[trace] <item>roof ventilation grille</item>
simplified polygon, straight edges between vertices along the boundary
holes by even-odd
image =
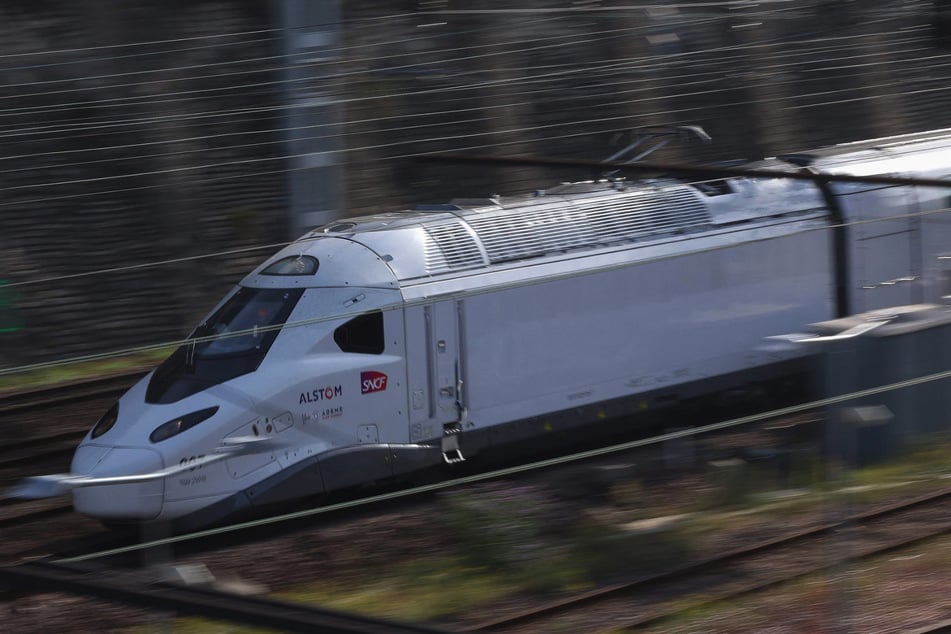
[[[425,248],[425,264],[427,273],[431,275],[448,271],[479,267],[486,265],[478,245],[472,235],[458,219],[449,222],[431,225],[424,225],[427,236]]]
[[[524,206],[470,216],[466,218],[485,246],[490,262],[496,263],[541,256],[576,248],[599,246],[656,235],[682,232],[693,227],[709,225],[711,220],[707,206],[697,192],[688,187],[675,186],[658,188],[642,188],[620,192],[608,192],[603,196],[586,196],[540,205]]]

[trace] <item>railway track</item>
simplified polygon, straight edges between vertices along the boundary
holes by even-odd
[[[42,562],[32,562],[13,567],[0,568],[0,585],[42,592],[69,592],[157,611],[192,615],[291,632],[325,632],[329,634],[431,634],[442,631],[427,626],[401,623],[312,606],[227,592],[205,585],[189,586],[137,573],[110,571],[106,575],[93,568]]]
[[[0,449],[0,530],[7,528],[40,522],[67,514],[72,510],[71,502],[66,498],[46,500],[30,500],[10,497],[7,493],[8,489],[24,476],[50,472],[64,472],[68,470],[70,458],[79,442],[85,434],[87,430],[76,430],[57,433],[47,437],[27,439],[8,443]]]
[[[39,462],[50,462],[69,457],[88,430],[87,429],[58,432],[41,438],[32,438],[13,441],[5,444],[0,450],[0,471],[20,467],[26,465],[33,465]]]
[[[29,536],[32,532],[38,537],[47,532],[44,523],[61,520],[73,511],[69,498],[58,498],[47,500],[26,500],[8,497],[7,490],[22,478],[47,473],[60,473],[68,471],[72,454],[95,420],[108,405],[144,375],[142,370],[93,379],[61,384],[54,386],[0,395],[0,418],[7,440],[0,445],[0,529],[9,538],[4,541],[2,553],[5,559],[16,554],[8,551],[14,548],[10,534]]]
[[[117,397],[148,373],[145,371],[137,370],[97,378],[58,384],[54,386],[0,394],[0,417],[26,414],[36,410],[60,405],[65,402],[74,403],[89,400]]]
[[[761,542],[753,543],[705,560],[688,563],[673,569],[575,595],[524,611],[469,624],[461,632],[632,631],[661,624],[686,610],[719,602],[739,599],[803,577],[912,546],[951,533],[951,488],[936,493],[863,512],[844,519]]]
[[[735,568],[727,573],[727,566],[745,566],[771,552],[780,559],[791,557],[788,550],[782,555],[782,548],[800,549],[804,543],[817,540],[820,534],[833,535],[844,526],[851,530],[869,523],[873,517],[893,517],[905,507],[923,507],[931,502],[921,501],[910,505],[897,505],[890,510],[878,510],[794,535],[741,549],[704,562],[698,562],[661,575],[655,575],[590,594],[587,598],[573,598],[520,614],[468,626],[465,631],[546,631],[552,628],[579,627],[585,631],[597,631],[597,626],[591,621],[591,614],[605,609],[602,602],[614,601],[626,604],[628,616],[622,619],[613,618],[607,628],[638,629],[659,624],[677,615],[669,597],[688,597],[691,585],[717,589],[709,596],[711,601],[724,600],[758,592],[797,577],[823,570],[822,566],[815,564],[796,574],[778,574],[771,578],[749,580],[746,585],[730,586],[723,580],[729,575],[738,575]],[[30,438],[11,444],[9,452],[0,453],[0,468],[6,464],[19,469],[33,464],[37,457],[47,454],[52,461],[64,458],[53,446],[63,444],[68,455],[86,430],[85,425],[82,430],[62,432],[46,438]],[[30,522],[38,523],[70,512],[68,503],[39,508],[0,498],[0,530]],[[60,389],[55,397],[44,389],[32,399],[21,398],[15,403],[6,403],[0,397],[0,410],[34,413],[53,407],[63,407],[62,399],[70,397]],[[79,389],[77,399],[112,399],[126,388],[105,385],[98,381]],[[938,531],[893,544],[890,548],[899,548],[947,531],[946,525]],[[235,544],[274,535],[265,528],[262,533],[235,539]],[[850,552],[851,560],[887,551],[888,545],[866,553]],[[179,555],[213,546],[199,542],[196,546],[181,549]],[[645,605],[635,613],[630,610],[633,605]],[[656,597],[657,591],[669,595],[661,600]],[[136,379],[132,376],[125,379],[127,384]]]
[[[104,409],[145,373],[138,371],[91,380],[69,383],[41,389],[0,395],[0,419],[7,439],[0,446],[0,493],[18,479],[27,476],[67,470],[70,458],[75,448]],[[5,501],[0,503],[4,508],[11,503]]]
[[[72,512],[72,506],[70,502],[61,500],[52,502],[48,501],[38,502],[34,500],[25,500],[3,496],[0,500],[0,529],[23,525],[36,522],[40,522]]]
[[[8,440],[0,445],[0,487],[8,485],[11,477],[38,474],[53,466],[66,465],[73,450],[107,405],[119,396],[145,374],[141,371],[63,384],[52,387],[0,395],[0,417]]]
[[[740,548],[703,561],[694,562],[664,573],[652,575],[501,618],[472,623],[463,628],[443,626],[452,631],[518,632],[565,631],[620,631],[662,626],[684,609],[684,601],[699,591],[707,603],[738,600],[802,577],[907,547],[947,533],[951,525],[951,488],[901,503],[877,508],[816,527]],[[140,552],[131,558],[96,558],[93,567],[78,568],[64,567],[68,571],[84,570],[87,578],[128,579],[125,586],[141,582],[141,575],[156,573],[140,568],[147,556]],[[105,595],[98,590],[77,589],[67,584],[65,591],[113,600],[151,609],[159,609],[158,604],[148,603],[149,588],[142,590],[146,598]],[[46,559],[0,569],[0,580],[19,574],[32,575],[34,570],[57,569],[57,563]],[[212,615],[203,606],[190,604],[195,594],[184,595],[185,607],[171,603],[161,608],[185,614]],[[259,533],[234,540],[232,546],[244,541],[260,544],[274,530],[272,526]],[[22,593],[42,591],[48,586],[32,583],[17,584]],[[176,559],[192,551],[204,552],[211,543],[196,548],[176,549]],[[109,536],[102,536],[99,544],[86,543],[86,548],[103,548],[111,545]],[[217,618],[246,618],[241,612],[217,613]],[[281,623],[281,630],[304,631],[291,624]],[[943,631],[936,623],[935,628],[920,628],[921,633]],[[218,536],[210,538],[218,545],[232,540]],[[799,562],[794,570],[787,563],[791,561]],[[170,600],[179,600],[179,594],[170,594]],[[691,601],[690,608],[696,608],[699,602]],[[438,631],[433,628],[408,631]]]

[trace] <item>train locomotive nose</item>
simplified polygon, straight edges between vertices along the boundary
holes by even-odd
[[[157,518],[162,510],[164,494],[164,480],[160,478],[142,482],[84,487],[73,490],[73,505],[76,512],[106,521],[145,521]],[[121,476],[156,472],[163,468],[163,462],[159,452],[145,448],[131,448],[84,445],[78,448],[74,456],[71,469],[73,473],[98,477]]]

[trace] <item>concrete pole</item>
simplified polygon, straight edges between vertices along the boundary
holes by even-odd
[[[282,75],[285,107],[284,124],[286,131],[290,238],[295,238],[313,227],[328,223],[342,215],[345,204],[343,118],[343,100],[329,87],[330,79],[341,56],[341,9],[339,0],[281,0],[275,5],[279,14],[276,22],[281,29]]]

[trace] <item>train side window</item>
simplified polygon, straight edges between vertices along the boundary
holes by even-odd
[[[378,311],[372,313],[361,315],[350,320],[337,328],[334,332],[334,340],[343,352],[370,354],[382,354],[385,347],[383,320],[382,312]]]

